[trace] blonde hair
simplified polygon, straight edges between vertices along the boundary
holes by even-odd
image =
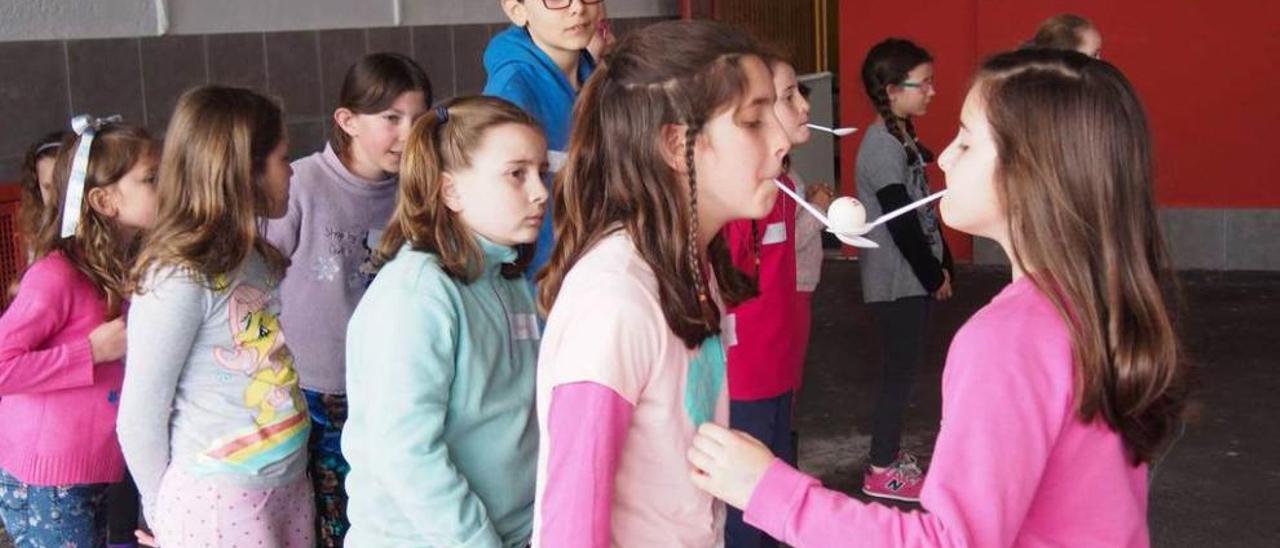
[[[65,202],[73,161],[82,137],[69,133],[62,142],[53,173],[54,183],[49,205],[43,208],[32,247],[33,255],[38,258],[59,250],[69,262],[103,292],[106,302],[108,319],[118,316],[127,291],[129,270],[138,247],[138,237],[122,242],[114,221],[98,212],[85,199],[81,204],[78,224],[74,235],[64,238],[60,235]],[[117,123],[108,123],[98,130],[90,148],[88,162],[83,183],[85,196],[94,189],[107,187],[116,183],[146,157],[157,154],[156,143],[143,128]]]
[[[478,277],[484,256],[467,227],[444,203],[442,177],[443,173],[468,168],[471,164],[470,152],[478,148],[490,129],[506,124],[520,124],[542,132],[540,125],[527,113],[508,101],[493,97],[476,96],[451,99],[419,119],[414,125],[406,144],[395,212],[390,220],[375,258],[375,265],[380,267],[394,257],[406,242],[414,249],[438,254],[443,269],[453,278],[469,282]],[[532,245],[520,245],[516,263],[503,265],[502,274],[509,279],[523,274],[532,256]]]
[[[132,276],[135,289],[152,267],[166,265],[181,267],[201,276],[209,287],[214,287],[215,278],[238,270],[251,252],[256,251],[265,259],[273,275],[282,276],[288,260],[260,235],[259,217],[265,215],[270,200],[260,182],[267,158],[284,136],[283,115],[276,102],[247,89],[210,85],[189,90],[180,98],[168,128],[159,169],[158,208],[155,226],[146,239]]]

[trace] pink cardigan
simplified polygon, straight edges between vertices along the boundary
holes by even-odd
[[[100,291],[57,251],[35,262],[24,276],[14,302],[0,318],[0,467],[24,483],[44,486],[119,482],[125,465],[115,432],[117,410],[124,369],[121,360],[94,365],[87,335],[104,321],[105,301]]]

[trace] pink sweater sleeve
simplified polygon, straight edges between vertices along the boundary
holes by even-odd
[[[575,546],[608,548],[610,544],[610,523],[614,482],[622,448],[634,409],[630,403],[608,387],[594,382],[575,382],[554,388],[549,406],[547,443],[549,452],[545,485],[541,503],[541,546]]]
[[[38,279],[29,271],[14,301],[0,319],[0,395],[40,393],[92,385],[95,371],[88,336],[59,344],[47,345],[48,341],[59,333],[69,321],[69,304],[61,301],[71,297],[61,286],[63,280]]]
[[[819,482],[775,460],[754,492],[744,515],[747,522],[796,547],[836,546],[855,543],[878,546],[941,546],[1004,547],[1013,545],[1031,506],[1056,438],[1071,413],[1070,363],[1045,363],[1071,356],[1061,337],[1025,333],[1012,340],[1000,335],[1003,329],[989,324],[961,330],[950,351],[943,383],[943,421],[921,498],[925,512],[904,512],[881,505],[868,505],[821,486]]]

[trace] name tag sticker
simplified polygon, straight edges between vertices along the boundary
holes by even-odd
[[[540,334],[537,315],[533,314],[514,314],[509,317],[513,339],[518,341],[525,340],[539,340]]]
[[[551,173],[558,173],[567,161],[567,153],[555,150],[548,150],[548,159],[549,169]]]
[[[765,245],[781,243],[787,241],[787,234],[785,222],[771,223],[765,229],[762,242]]]
[[[726,348],[736,346],[737,342],[736,331],[736,316],[733,314],[726,314],[721,323],[721,338]]]

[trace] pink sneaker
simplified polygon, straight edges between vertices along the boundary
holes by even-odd
[[[869,466],[864,474],[862,491],[868,496],[910,502],[918,502],[925,477],[915,458],[903,450],[893,464],[882,472],[875,472]]]

